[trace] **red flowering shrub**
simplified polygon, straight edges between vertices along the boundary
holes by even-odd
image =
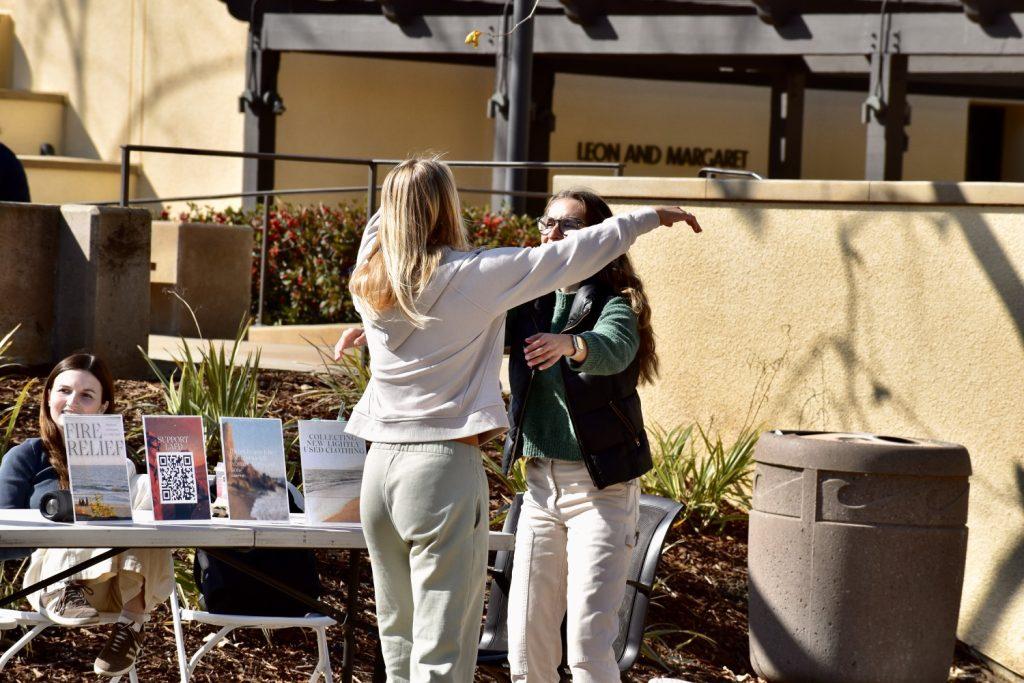
[[[281,323],[285,324],[347,322],[358,320],[348,290],[348,278],[355,261],[366,217],[365,207],[354,204],[341,203],[333,207],[323,205],[309,206],[275,205],[270,212],[267,246],[267,279],[264,291],[264,324]],[[472,245],[480,247],[533,246],[540,242],[531,217],[503,212],[498,214],[479,207],[464,207],[464,217]],[[252,226],[254,230],[252,281],[253,312],[257,307],[263,213],[262,208],[247,210],[236,208],[218,209],[189,205],[189,209],[176,217],[183,222],[215,223]],[[160,217],[170,218],[165,209]]]

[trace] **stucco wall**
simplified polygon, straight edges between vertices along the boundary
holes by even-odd
[[[299,154],[377,158],[399,158],[430,152],[444,153],[446,159],[491,159],[494,129],[484,110],[493,85],[493,71],[488,68],[294,53],[283,55],[279,79],[281,94],[288,109],[278,120],[278,149]],[[366,185],[366,167],[343,167],[297,163],[278,163],[277,170],[279,188]],[[490,170],[456,170],[460,187],[490,188]],[[466,195],[469,202],[488,204],[488,195]],[[366,193],[343,195],[362,201]],[[336,195],[312,198],[337,201]],[[379,182],[388,169],[382,169]]]
[[[63,131],[64,155],[118,162],[118,145],[128,142],[241,150],[243,143],[243,120],[236,103],[245,85],[246,25],[231,17],[222,3],[211,0],[103,0],[0,0],[0,9],[12,12],[15,42],[10,52],[12,89],[67,94]],[[391,157],[432,150],[446,153],[448,158],[488,159],[492,154],[493,122],[485,115],[494,84],[493,68],[294,53],[282,56],[279,88],[288,110],[278,119],[278,150],[295,153]],[[662,158],[654,164],[627,161],[627,176],[693,176],[701,164],[670,165],[665,162],[669,146],[743,151],[746,168],[766,172],[769,101],[768,88],[557,74],[554,99],[555,126],[551,142],[552,160],[576,160],[583,142],[619,143],[624,161],[630,144],[659,147]],[[859,178],[863,175],[864,131],[859,119],[864,93],[807,91],[803,167],[806,178]],[[961,180],[964,172],[968,99],[911,95],[913,117],[904,174],[908,179]],[[141,155],[138,194],[167,196],[238,191],[242,182],[240,160]],[[364,171],[282,163],[278,177],[280,187],[365,184]],[[1009,111],[1004,169],[1017,178],[1024,159],[1020,132],[1024,119]],[[463,187],[489,187],[489,171],[459,172]],[[467,200],[487,203],[487,195],[467,195]]]
[[[110,161],[120,161],[119,145],[129,143],[202,147],[242,150],[243,120],[237,112],[237,99],[244,87],[246,25],[229,17],[224,3],[208,0],[105,0],[91,3],[66,0],[0,0],[0,10],[9,10],[15,22],[11,88],[67,94],[68,103],[64,115],[64,155]],[[133,158],[141,167],[138,195],[157,193],[163,196],[237,191],[241,182],[241,162],[237,160],[168,157],[151,154]]]
[[[117,162],[119,145],[126,142],[234,149],[243,145],[243,116],[237,111],[237,99],[244,88],[246,25],[230,17],[224,4],[210,0],[108,0],[85,3],[68,0],[0,0],[0,10],[9,10],[15,23],[11,86],[16,89],[67,94],[63,138],[65,155]],[[494,124],[486,115],[486,103],[494,88],[493,68],[308,54],[284,54],[279,85],[287,110],[278,120],[278,150],[296,153],[390,157],[431,150],[447,153],[448,158],[490,159]],[[627,175],[693,176],[700,165],[668,165],[665,157],[669,146],[744,150],[747,168],[766,171],[769,103],[767,88],[558,74],[556,78],[551,159],[576,160],[581,142],[620,143],[623,160],[630,144],[659,146],[662,160],[654,164],[627,162]],[[864,132],[859,116],[863,93],[807,91],[803,175],[824,178],[858,178],[863,174]],[[908,179],[960,180],[964,170],[968,99],[912,96],[913,116],[904,173]],[[237,191],[241,183],[241,161],[141,155],[138,194],[178,195]],[[365,172],[281,164],[278,184],[283,187],[365,183]],[[1016,131],[1024,122],[1011,114],[1007,128],[1007,170],[1015,170],[1024,156]],[[460,184],[469,187],[489,187],[489,171],[460,172]],[[488,201],[486,195],[468,195],[469,200]]]
[[[732,437],[750,418],[751,405],[763,404],[753,421],[772,427],[864,431],[942,439],[965,444],[972,456],[968,557],[959,636],[1011,670],[1024,673],[1024,467],[1021,387],[1024,383],[1024,185],[834,182],[830,183],[617,179],[559,177],[557,187],[583,183],[611,198],[618,212],[653,196],[691,207],[706,230],[698,236],[684,228],[660,229],[641,238],[630,252],[650,294],[662,368],[661,380],[641,392],[647,419],[668,426],[700,420]]]

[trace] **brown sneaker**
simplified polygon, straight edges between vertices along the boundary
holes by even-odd
[[[112,634],[94,662],[94,672],[99,675],[114,676],[123,674],[132,668],[141,650],[142,636],[141,631],[136,631],[132,623],[116,622]]]
[[[92,594],[92,590],[83,584],[75,582],[71,582],[62,587],[43,594],[40,599],[40,612],[55,623],[67,626],[79,626],[97,623],[99,619],[99,612],[88,602],[85,593]]]

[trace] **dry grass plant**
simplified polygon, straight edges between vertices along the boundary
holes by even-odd
[[[24,386],[13,404],[0,410],[0,460],[6,453],[19,416],[21,411],[36,385],[37,381],[33,378]],[[17,362],[10,362],[7,354],[13,343],[14,337],[20,327],[19,323],[0,339],[0,371],[19,366]]]
[[[262,396],[259,391],[259,373],[260,351],[249,352],[241,359],[240,349],[251,325],[251,318],[244,317],[231,344],[217,344],[203,337],[193,310],[184,299],[175,294],[191,314],[200,339],[197,357],[185,337],[179,338],[179,355],[174,359],[175,369],[166,375],[143,349],[139,349],[161,385],[166,412],[171,415],[198,415],[203,417],[208,465],[214,466],[220,458],[219,435],[219,417],[264,417],[275,396]]]

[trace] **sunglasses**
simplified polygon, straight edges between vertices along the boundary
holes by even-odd
[[[537,220],[538,229],[542,235],[546,235],[550,233],[557,227],[564,233],[585,227],[585,222],[581,219],[573,217],[568,217],[559,219],[555,219],[547,216],[544,216]]]

